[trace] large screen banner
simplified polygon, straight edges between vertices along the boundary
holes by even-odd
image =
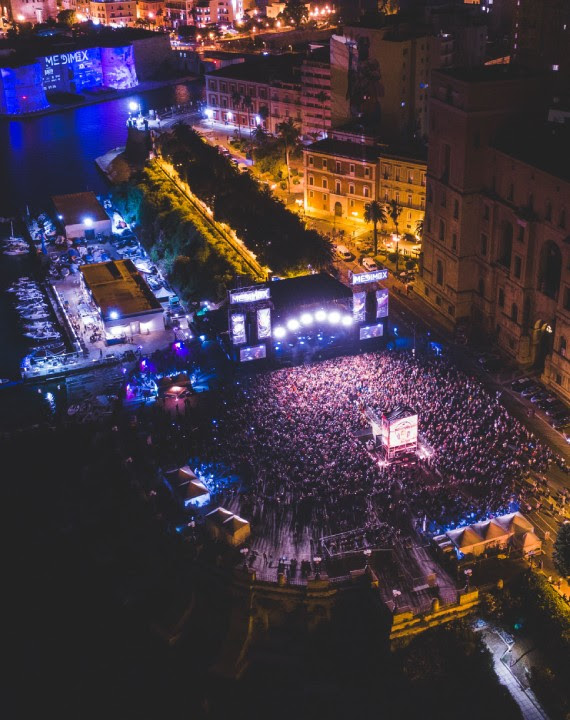
[[[257,311],[257,335],[258,339],[265,339],[271,337],[271,308],[262,308]]]
[[[365,319],[365,314],[366,292],[354,292],[353,295],[353,317],[356,322],[363,322]]]
[[[388,317],[388,306],[389,292],[387,288],[383,288],[376,291],[376,299],[377,303],[376,318],[378,319]]]
[[[245,343],[246,341],[245,315],[242,313],[235,313],[231,315],[231,331],[232,341],[234,345],[239,345]]]
[[[79,50],[43,57],[41,61],[42,65],[43,77],[42,83],[45,91],[74,92],[79,92],[84,89],[100,86],[103,84],[103,75],[101,57],[101,51],[99,47]]]
[[[390,450],[409,445],[412,443],[417,443],[417,437],[418,415],[412,415],[407,417],[393,420],[386,418],[383,419],[382,438],[384,444],[388,446]]]
[[[264,359],[266,356],[266,344],[261,344],[256,346],[241,348],[240,351],[240,361],[243,362],[251,361],[260,359]]]

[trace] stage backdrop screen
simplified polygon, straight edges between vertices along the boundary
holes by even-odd
[[[266,344],[261,344],[256,346],[241,348],[240,351],[240,361],[245,362],[254,360],[263,359],[266,357]]]
[[[258,339],[265,339],[271,336],[271,308],[262,308],[257,311],[257,335]]]
[[[417,430],[418,414],[391,421],[384,420],[383,429],[383,442],[385,439],[386,434],[388,434],[388,447],[392,449],[417,442]]]
[[[244,344],[246,340],[245,315],[242,313],[235,313],[231,315],[231,329],[232,341],[234,345]]]
[[[376,297],[377,305],[376,318],[378,319],[388,317],[388,306],[389,292],[387,288],[383,288],[376,291]]]

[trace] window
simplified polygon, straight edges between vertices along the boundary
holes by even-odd
[[[498,292],[498,303],[499,307],[503,308],[505,300],[504,291],[501,287]]]
[[[547,201],[545,209],[545,220],[550,221],[552,220],[552,205],[550,201]]]
[[[353,195],[354,193],[355,195],[355,188],[354,184],[349,184],[349,194]]]
[[[341,185],[340,181],[336,181],[335,186],[335,192],[337,195],[341,194]]]
[[[323,158],[325,159],[322,159],[322,167],[323,169],[327,169],[328,165],[327,164],[327,159]]]
[[[442,302],[440,295],[436,296],[436,304],[439,306],[441,306]]]
[[[522,261],[520,256],[515,256],[514,261],[514,274],[515,278],[520,279],[521,275],[522,265]]]
[[[322,181],[322,186],[324,189],[328,189],[328,183],[326,178],[323,178]]]
[[[560,212],[559,227],[563,229],[567,228],[566,227],[566,209],[562,208]]]
[[[566,357],[566,352],[567,344],[566,339],[564,336],[560,336],[559,343],[559,352],[562,356]]]
[[[309,185],[314,185],[314,176],[310,175],[309,176]]]
[[[425,292],[426,296],[429,296],[430,292],[430,290],[428,286],[426,284],[425,288]]]
[[[497,259],[500,264],[507,268],[510,268],[512,259],[513,226],[509,221],[503,221],[502,230],[500,237],[499,253]]]
[[[511,319],[514,323],[518,322],[518,307],[516,303],[513,303],[511,307]]]
[[[439,228],[438,235],[440,242],[444,242],[445,240],[445,224],[444,220],[440,218],[439,223]]]
[[[408,176],[407,181],[409,184],[413,184],[414,180],[413,171],[412,169],[408,169]]]
[[[314,197],[314,193],[311,189],[311,191],[309,191],[309,197],[312,198]]]
[[[488,221],[490,216],[490,210],[488,205],[486,204],[484,204],[483,211],[483,216],[484,220]]]
[[[423,196],[421,196],[420,199],[420,207],[423,211],[425,208],[425,200]]]
[[[440,203],[442,207],[446,207],[446,193],[445,189],[442,189],[442,191],[440,199]]]
[[[400,195],[399,191],[396,191],[394,194],[394,198],[396,203],[399,205],[400,203]]]
[[[410,208],[413,204],[413,198],[412,194],[408,194],[407,197],[407,203]]]
[[[514,184],[512,183],[510,183],[507,195],[507,200],[512,201],[513,201],[514,197]]]
[[[454,233],[452,235],[452,241],[451,245],[453,250],[456,250],[457,248],[457,235],[458,234]]]
[[[478,285],[478,292],[480,296],[484,297],[485,291],[485,283],[483,278],[479,278]]]
[[[352,198],[351,200],[350,198],[349,205],[352,209],[353,206],[354,208],[355,202]]]
[[[369,167],[365,167],[364,170],[364,176],[367,178],[371,177],[370,176],[370,169]]]
[[[389,194],[387,190],[385,190],[384,193],[384,200],[387,204],[389,201]]]
[[[336,173],[341,173],[341,163],[338,161],[336,161]]]
[[[426,184],[426,174],[424,173],[422,173],[421,178],[421,183],[424,187]]]
[[[455,309],[454,305],[448,305],[448,313],[452,316],[456,315],[455,314]]]
[[[355,165],[351,163],[349,166],[349,170],[351,175],[354,175],[355,171]]]
[[[436,283],[439,285],[443,285],[443,279],[444,273],[443,268],[443,264],[441,260],[437,260],[436,273]]]
[[[453,211],[453,215],[454,219],[458,219],[459,215],[459,203],[457,199],[454,199]]]
[[[524,227],[519,225],[517,239],[519,243],[524,243]]]
[[[396,166],[395,173],[395,180],[398,181],[400,180],[400,167],[398,166]]]
[[[370,196],[370,192],[369,187],[365,185],[364,187],[363,185],[363,194],[365,198],[371,197]]]
[[[555,381],[558,385],[562,385],[562,378],[560,374],[556,372],[555,377]]]
[[[314,158],[313,156],[309,156],[308,159],[309,166],[313,167],[314,165]]]

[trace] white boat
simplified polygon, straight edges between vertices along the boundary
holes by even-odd
[[[43,342],[62,339],[60,333],[56,331],[31,331],[24,333],[24,336],[37,341]]]
[[[29,322],[32,321],[47,321],[51,318],[47,311],[37,311],[39,312],[27,313],[22,313],[21,316],[22,320]]]

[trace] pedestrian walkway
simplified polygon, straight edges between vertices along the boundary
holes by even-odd
[[[533,692],[529,689],[523,690],[519,683],[509,670],[505,666],[501,659],[494,656],[493,660],[494,664],[494,668],[499,680],[509,691],[514,700],[518,705],[525,720],[548,720],[548,716],[544,712],[540,706]]]

